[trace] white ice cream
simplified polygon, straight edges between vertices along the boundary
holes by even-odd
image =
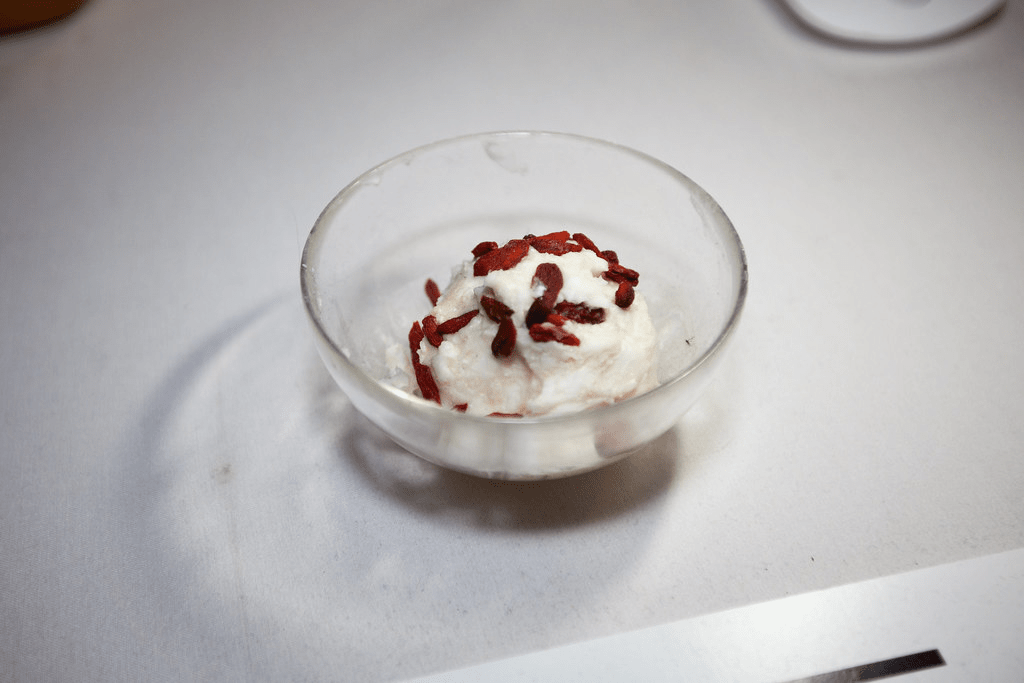
[[[425,340],[419,346],[419,360],[431,369],[440,392],[442,406],[452,407],[467,403],[467,413],[482,415],[499,413],[529,416],[570,413],[634,396],[656,386],[656,333],[642,295],[637,291],[631,305],[624,309],[614,303],[617,284],[600,277],[610,267],[607,261],[588,249],[557,256],[532,249],[515,267],[474,277],[472,259],[454,270],[451,282],[431,312],[441,322],[481,308],[480,293],[491,295],[513,310],[511,317],[517,332],[515,349],[509,357],[495,357],[491,345],[499,326],[482,311],[458,332],[446,335],[438,348]],[[542,294],[544,287],[535,285],[534,274],[541,263],[555,263],[562,272],[563,284],[556,301],[570,301],[605,310],[605,319],[600,325],[567,321],[563,328],[581,340],[578,346],[532,339],[525,325],[526,314],[535,298]]]

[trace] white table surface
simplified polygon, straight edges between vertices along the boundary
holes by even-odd
[[[1024,668],[1020,639],[1024,629],[1024,548],[787,597],[539,651],[415,679],[415,683],[519,683],[523,681],[557,681],[561,683],[613,683],[636,680],[652,683],[700,682],[707,683],[846,683],[877,678],[883,661],[890,676],[901,676],[900,683],[962,683],[966,681],[1019,681]],[[874,675],[858,676],[862,667],[875,667]]]
[[[0,40],[0,680],[393,680],[429,674],[1024,546],[1024,362],[1024,268],[1024,3],[1012,0],[996,19],[958,39],[906,51],[841,46],[807,34],[774,2],[348,2],[92,0],[78,14],[50,30]],[[356,174],[409,147],[456,135],[498,129],[552,129],[609,139],[660,157],[706,187],[732,218],[748,249],[751,294],[735,345],[709,392],[675,429],[635,458],[578,478],[528,484],[499,484],[439,470],[402,452],[353,411],[316,359],[298,296],[298,257],[306,234],[322,206]]]

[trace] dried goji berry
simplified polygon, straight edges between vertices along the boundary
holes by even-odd
[[[599,324],[604,322],[605,318],[605,312],[603,308],[592,308],[582,303],[576,303],[565,301],[561,301],[555,307],[555,312],[564,317],[577,323],[590,324]]]
[[[432,278],[427,278],[425,285],[425,292],[432,305],[436,305],[441,293],[438,285]]]
[[[547,342],[552,341],[571,346],[580,346],[580,341],[578,337],[558,326],[549,322],[532,325],[529,329],[529,334],[534,341],[541,342]]]
[[[421,325],[419,321],[414,321],[410,330],[408,337],[410,349],[415,359],[418,360],[418,355],[420,344],[424,338],[424,334]]]
[[[542,300],[538,297],[532,304],[526,315],[525,322],[527,328],[544,322],[552,312],[552,309],[544,304]]]
[[[460,412],[466,412],[468,408],[468,403],[457,404],[452,406],[453,410]]]
[[[428,342],[435,347],[439,347],[443,340],[438,330],[438,324],[435,315],[428,315],[423,320],[422,325],[423,333]]]
[[[510,317],[513,313],[512,309],[494,297],[483,295],[480,299],[481,306],[488,318],[495,322],[499,322],[503,318]]]
[[[537,238],[531,241],[531,246],[538,252],[556,255],[563,255],[572,252],[579,252],[583,250],[582,246],[571,242],[554,240],[541,238]]]
[[[635,287],[639,280],[639,275],[638,271],[624,267],[617,263],[609,263],[609,269],[601,275],[606,279],[615,282],[628,282]]]
[[[431,371],[429,367],[419,362],[415,366],[415,372],[419,388],[424,399],[440,404],[440,393]]]
[[[544,322],[552,324],[558,327],[564,326],[568,319],[554,312],[549,314]]]
[[[419,348],[424,337],[424,333],[418,320],[412,324],[409,334],[409,340],[412,363],[418,386],[424,399],[440,403],[440,393],[429,367],[422,363],[419,358]]]
[[[536,286],[538,282],[544,286],[544,293],[538,298],[548,309],[552,309],[564,282],[563,275],[559,267],[553,263],[542,263],[537,266],[533,279],[532,286]]]
[[[599,255],[602,254],[600,250],[592,240],[583,233],[574,233],[571,238],[584,248],[594,252]]]
[[[611,263],[619,264],[619,260],[616,252],[612,250],[605,250],[599,253],[604,259]]]
[[[627,281],[623,281],[618,284],[615,296],[615,304],[621,308],[626,309],[632,304],[635,297],[635,292],[633,286]]]
[[[437,330],[441,335],[453,334],[457,332],[467,325],[479,312],[478,310],[473,310],[453,318],[445,321],[437,325]]]
[[[511,240],[503,246],[485,253],[477,259],[474,265],[474,276],[482,276],[494,270],[507,270],[513,268],[525,257],[529,250],[529,240]]]
[[[478,258],[488,252],[498,248],[498,243],[491,241],[486,241],[478,244],[472,251],[473,256]]]
[[[563,230],[545,234],[531,239],[536,240],[551,240],[564,242],[570,239],[570,234],[567,230]]]
[[[514,324],[510,318],[502,318],[498,324],[498,328],[491,345],[492,354],[496,357],[507,357],[511,355],[515,348],[517,333]]]

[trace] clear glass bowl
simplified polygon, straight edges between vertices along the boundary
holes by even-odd
[[[671,429],[706,386],[739,319],[747,290],[747,267],[743,248],[735,229],[716,202],[689,178],[650,156],[611,143],[573,135],[542,132],[496,132],[445,140],[410,151],[369,170],[342,190],[322,212],[311,231],[302,256],[301,289],[321,357],[334,379],[359,411],[408,450],[433,463],[478,476],[501,479],[538,479],[560,477],[595,469],[622,458]],[[408,329],[431,308],[422,287],[429,276],[444,288],[455,265],[468,258],[475,244],[561,230],[586,233],[603,249],[617,250],[621,261],[640,272],[640,286],[659,334],[659,386],[644,394],[610,405],[562,416],[523,418],[481,417],[450,411],[389,384],[389,348],[407,349]]]

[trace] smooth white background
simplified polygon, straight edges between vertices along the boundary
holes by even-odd
[[[0,673],[0,680],[242,679],[386,680],[420,675],[851,582],[1021,547],[1024,542],[1022,435],[1024,236],[1024,6],[1012,0],[996,19],[952,41],[904,51],[839,46],[807,33],[775,2],[236,2],[95,0],[49,32],[0,39]],[[668,435],[631,460],[576,479],[523,485],[493,483],[440,471],[393,448],[339,396],[314,355],[298,297],[298,253],[317,213],[354,175],[411,147],[454,135],[509,128],[558,130],[608,139],[659,157],[704,185],[730,215],[747,247],[751,280],[747,309],[728,360],[706,397]]]

